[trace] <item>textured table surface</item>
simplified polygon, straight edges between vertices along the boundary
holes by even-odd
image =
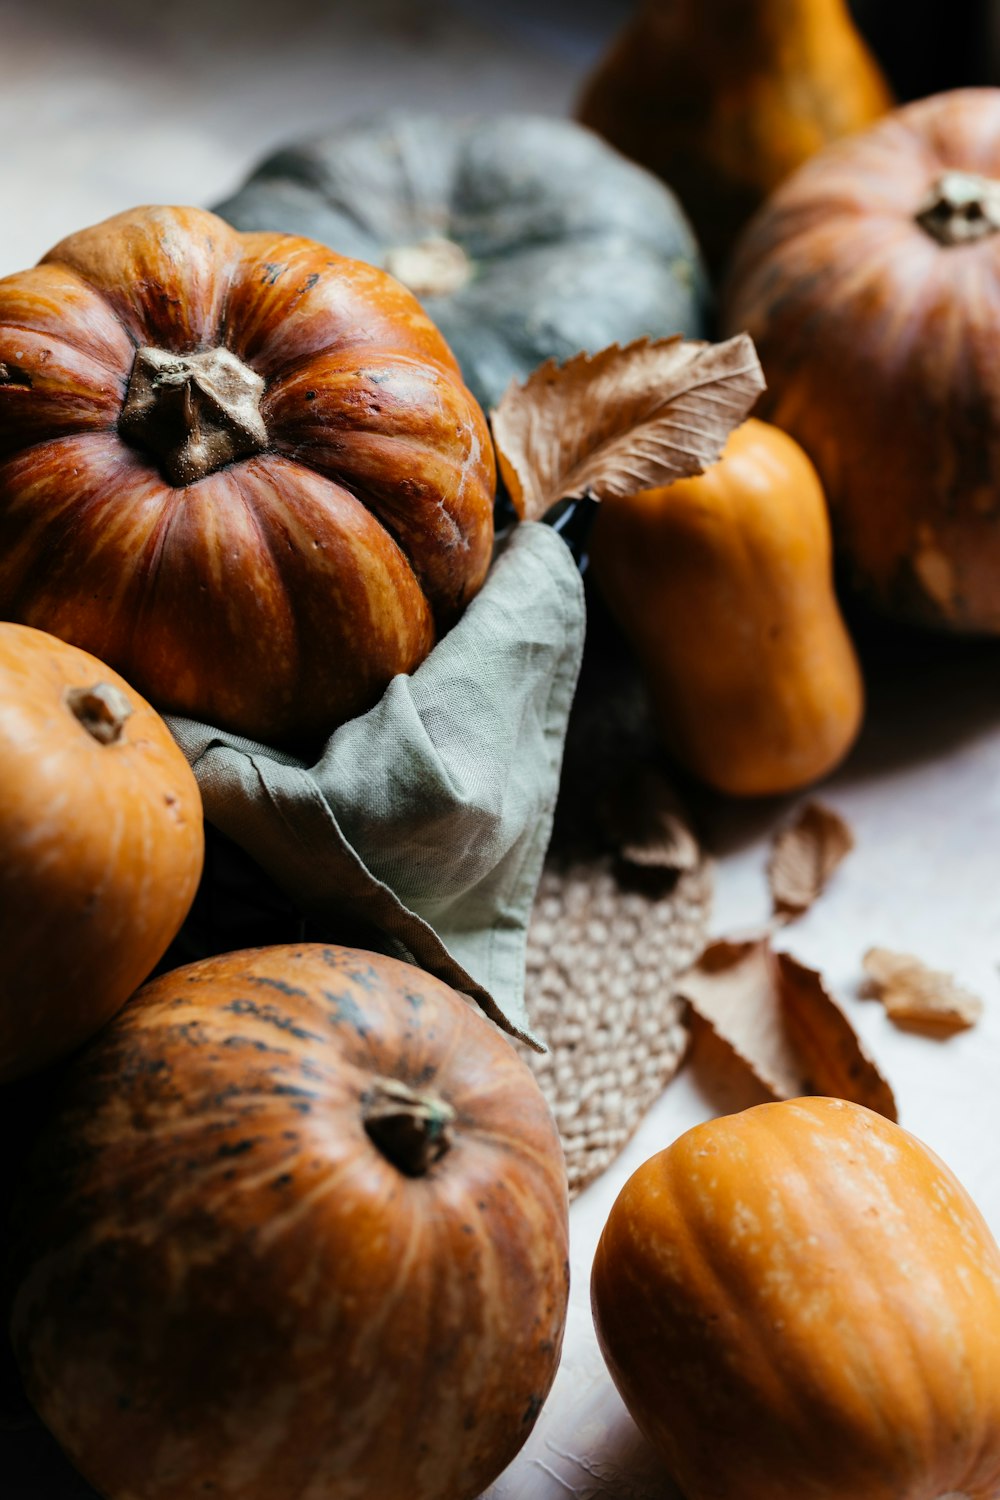
[[[626,7],[618,0],[506,6],[503,21],[478,0],[373,0],[339,3],[187,0],[155,9],[118,0],[95,0],[83,9],[69,0],[0,1],[0,202],[0,275],[32,263],[61,235],[138,202],[210,202],[229,191],[259,154],[279,142],[390,103],[457,110],[515,108],[566,114],[588,65]],[[926,1140],[956,1170],[1000,1233],[1000,1089],[1000,646],[896,644],[868,650],[870,713],[860,745],[821,795],[851,821],[859,844],[812,913],[785,933],[784,946],[824,973],[897,1090],[902,1123]],[[601,1364],[590,1324],[587,1284],[592,1253],[607,1211],[630,1170],[690,1125],[756,1098],[688,1066],[671,1084],[619,1161],[577,1201],[572,1211],[572,1303],[563,1363],[554,1391],[525,1450],[489,1492],[490,1500],[670,1500],[674,1493],[620,1405]],[[974,1030],[940,1043],[892,1028],[877,1005],[857,998],[861,955],[872,944],[902,948],[952,972],[986,999],[986,1016]],[[764,868],[769,837],[792,803],[745,807],[709,805],[702,811],[719,870],[715,932],[744,928],[767,915]],[[24,1448],[0,1436],[4,1500],[65,1500],[68,1482],[23,1471]]]

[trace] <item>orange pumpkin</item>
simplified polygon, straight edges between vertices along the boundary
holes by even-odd
[[[55,632],[110,662],[156,705],[276,743],[316,736],[374,703],[393,674],[414,669],[483,581],[491,550],[494,461],[483,414],[463,384],[450,350],[410,293],[387,274],[304,239],[270,233],[239,234],[210,212],[182,208],[142,208],[68,237],[34,269],[0,281],[0,614]]]
[[[627,497],[606,500],[597,510],[589,548],[595,580],[641,662],[662,741],[681,764],[715,789],[740,796],[785,793],[826,775],[846,754],[858,733],[864,704],[859,665],[833,589],[830,531],[823,492],[809,459],[792,439],[774,427],[751,418],[730,433],[722,458],[701,475]]]
[[[304,946],[254,950],[200,962],[154,980],[73,1066],[65,1101],[29,1169],[16,1218],[13,1338],[29,1397],[80,1471],[110,1500],[272,1499],[288,1495],[310,1500],[471,1500],[495,1477],[523,1444],[552,1382],[560,1352],[568,1292],[566,1179],[560,1143],[538,1085],[509,1042],[462,997],[406,963],[343,947]]]
[[[774,197],[748,229],[732,265],[725,316],[728,325],[753,334],[769,385],[757,411],[797,437],[816,464],[832,507],[836,538],[858,584],[880,609],[905,620],[962,631],[1000,632],[1000,383],[994,354],[1000,332],[1000,90],[961,90],[907,106],[870,131],[834,146],[806,165]]]
[[[634,1172],[613,1207],[595,1257],[592,1287],[596,1327],[609,1369],[635,1420],[660,1450],[688,1500],[943,1500],[995,1500],[1000,1493],[1000,1250],[974,1204],[946,1166],[918,1140],[877,1114],[837,1099],[811,1098],[761,1106],[696,1127]]]
[[[197,889],[203,858],[203,827],[200,796],[192,772],[162,720],[128,684],[89,654],[30,627],[0,622],[0,974],[0,1082],[29,1072],[72,1050],[108,1020],[155,966],[181,925]]]
[[[645,0],[586,86],[579,110],[580,118],[628,156],[657,173],[677,192],[711,265],[722,265],[740,228],[771,191],[810,156],[833,139],[869,124],[892,105],[889,89],[851,19],[845,0]]]

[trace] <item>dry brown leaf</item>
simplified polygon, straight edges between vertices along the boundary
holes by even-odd
[[[647,764],[638,767],[624,780],[613,787],[600,802],[599,815],[603,829],[622,860],[639,868],[679,873],[696,869],[701,857],[700,845],[670,781],[656,766]]]
[[[805,1092],[798,1060],[788,1040],[781,1009],[772,952],[767,938],[753,938],[742,941],[718,940],[707,946],[696,963],[679,981],[678,990],[698,1017],[705,1021],[775,1098],[793,1098]]]
[[[680,981],[678,988],[697,1016],[708,1024],[776,1100],[808,1094],[821,1094],[852,1100],[895,1120],[896,1108],[891,1089],[861,1045],[845,1014],[827,992],[819,975],[786,954],[775,954],[766,936],[739,941],[719,940],[708,946],[697,963]]]
[[[794,822],[779,832],[774,840],[768,867],[768,877],[776,916],[787,922],[807,911],[824,889],[832,873],[854,846],[854,836],[849,826],[836,811],[817,801],[810,801],[802,807]]]
[[[765,384],[752,340],[743,334],[718,344],[674,338],[656,340],[642,339],[623,348],[615,345],[594,355],[579,354],[561,366],[549,359],[521,385],[511,384],[492,415],[493,434],[504,482],[521,519],[538,520],[559,500],[589,495],[598,500],[627,495],[700,472],[718,459],[731,430],[745,419]]]
[[[953,1030],[970,1027],[978,1021],[983,1011],[983,1002],[978,996],[960,986],[950,974],[930,968],[920,960],[910,955],[876,947],[864,954],[863,966],[868,978],[863,991],[881,1000],[891,1020]]]
[[[802,1064],[807,1087],[805,1092],[841,1098],[863,1105],[895,1121],[898,1116],[892,1089],[862,1045],[847,1016],[826,989],[821,976],[786,953],[776,955],[781,996],[787,1035]]]

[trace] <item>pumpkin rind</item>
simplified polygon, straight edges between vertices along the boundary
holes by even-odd
[[[635,14],[588,81],[579,106],[580,118],[633,160],[655,172],[674,189],[690,217],[711,266],[721,269],[742,226],[772,191],[804,161],[831,141],[868,125],[892,106],[890,90],[842,0],[642,0]]]
[[[636,1421],[663,1454],[688,1500],[903,1500],[937,1500],[953,1493],[971,1500],[996,1500],[1000,1487],[1000,1250],[975,1206],[948,1168],[919,1141],[879,1115],[840,1100],[810,1098],[765,1105],[695,1127],[633,1174],[613,1207],[595,1257],[592,1287],[597,1334],[613,1377]]]
[[[202,867],[204,841],[200,795],[190,768],[162,720],[136,692],[101,661],[40,631],[0,622],[0,985],[0,1082],[31,1072],[71,1051],[108,1021],[149,974],[176,934],[194,897]],[[112,714],[124,709],[123,723],[113,724]]]
[[[716,789],[737,796],[772,795],[792,791],[830,772],[846,756],[861,726],[863,687],[856,655],[838,607],[833,585],[830,529],[822,489],[806,454],[786,433],[752,418],[732,431],[720,460],[699,476],[601,503],[588,545],[595,582],[640,659],[662,741],[683,766]]]
[[[707,284],[689,227],[668,189],[588,132],[566,120],[505,114],[468,119],[393,110],[282,150],[262,162],[241,189],[217,207],[220,215],[242,230],[282,230],[311,235],[339,252],[381,265],[412,286],[459,361],[465,381],[485,408],[495,405],[512,379],[523,381],[541,363],[645,336],[705,333]]]
[[[880,610],[907,621],[956,631],[1000,633],[1000,385],[994,355],[1000,321],[1000,232],[945,246],[921,222],[929,195],[948,173],[962,172],[1000,179],[1000,90],[970,88],[908,105],[871,130],[830,148],[808,164],[779,191],[748,228],[732,264],[724,317],[729,327],[752,333],[769,383],[758,412],[796,436],[814,460],[831,504],[837,542],[860,589]]]
[[[0,609],[8,616],[56,633],[108,661],[161,709],[187,714],[273,743],[302,743],[374,704],[393,674],[415,668],[481,585],[490,560],[495,466],[484,416],[464,386],[447,345],[413,298],[389,276],[304,239],[272,234],[240,235],[210,213],[194,209],[146,208],[129,212],[65,239],[34,270],[0,281],[0,424]],[[144,359],[171,381],[169,356],[203,356],[216,350],[261,393],[252,438],[221,449],[230,459],[189,470],[142,429],[156,403],[135,404],[136,368]]]
[[[60,1115],[48,1129],[16,1211],[14,1342],[30,1398],[77,1466],[111,1500],[183,1500],[207,1492],[223,1500],[273,1500],[277,1493],[331,1500],[406,1494],[414,1500],[472,1500],[500,1471],[527,1437],[556,1370],[568,1297],[566,1174],[556,1130],[534,1079],[508,1042],[461,997],[409,965],[356,950],[316,946],[253,950],[191,965],[150,983],[74,1068]],[[413,1177],[392,1164],[366,1128],[367,1102],[385,1079],[441,1101],[452,1138],[446,1152]]]

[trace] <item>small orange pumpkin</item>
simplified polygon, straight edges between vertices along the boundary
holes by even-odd
[[[78,1468],[110,1500],[274,1499],[280,1495],[315,1500],[473,1500],[526,1440],[553,1378],[560,1354],[568,1291],[566,1174],[558,1134],[534,1077],[509,1042],[462,997],[407,963],[347,948],[310,945],[235,953],[170,972],[149,984],[71,1068],[63,1104],[28,1171],[15,1219],[13,1339],[29,1397]]]
[[[750,418],[730,434],[722,458],[701,475],[664,487],[602,502],[594,521],[590,550],[595,580],[640,660],[663,742],[681,764],[715,789],[739,796],[786,793],[826,774],[846,755],[860,727],[864,693],[855,652],[839,610],[833,586],[830,530],[823,492],[809,459],[792,439],[771,425]]]
[[[948,1168],[915,1138],[878,1114],[837,1099],[809,1098],[761,1106],[693,1128],[634,1172],[612,1208],[594,1260],[592,1290],[597,1333],[610,1371],[634,1419],[662,1453],[688,1500],[995,1500],[1000,1493],[1000,1250],[977,1209]]]
[[[197,889],[203,858],[203,823],[199,791],[192,772],[162,720],[126,682],[91,655],[31,627],[0,622],[0,970],[0,1082],[25,1074],[72,1050],[108,1020],[156,965],[181,925]]]
[[[448,346],[411,294],[385,273],[303,238],[271,233],[239,234],[214,214],[186,208],[139,208],[68,237],[32,270],[0,280],[0,613],[69,639],[117,668],[158,708],[191,715],[270,742],[302,742],[372,705],[394,673],[413,670],[481,585],[490,559],[495,468],[484,416],[464,385]]]

